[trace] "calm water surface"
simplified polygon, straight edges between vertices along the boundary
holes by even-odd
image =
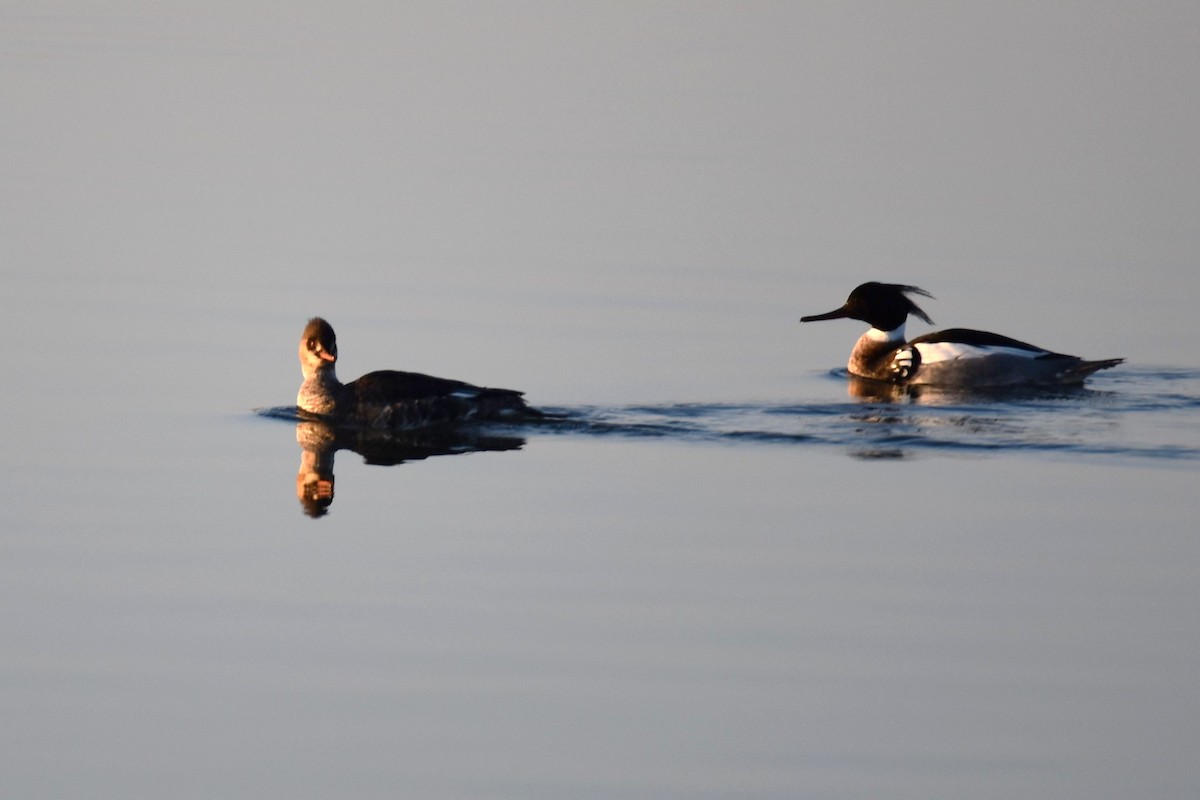
[[[0,388],[6,502],[0,509],[0,794],[6,797],[357,798],[1194,798],[1200,789],[1197,479],[1200,475],[1200,375],[1189,324],[1199,289],[1196,11],[1160,4],[1095,4],[1082,14],[1035,6],[963,11],[774,5],[518,7],[416,5],[355,15],[334,6],[278,18],[259,7],[220,2],[189,14],[131,1],[111,11],[17,2],[0,13],[4,152],[2,303],[8,370]],[[1129,357],[1081,390],[997,396],[862,397],[839,369],[860,330],[852,323],[800,327],[797,317],[832,307],[862,279],[914,282],[939,296],[925,308],[943,325],[978,325],[1086,357]],[[335,441],[287,416],[300,380],[295,340],[309,315],[325,314],[338,329],[343,379],[377,368],[411,369],[516,389],[565,418],[545,425],[476,429],[453,441]],[[319,503],[301,504],[296,476],[319,459],[332,484]]]

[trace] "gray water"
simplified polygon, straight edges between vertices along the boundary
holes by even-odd
[[[1004,4],[986,8],[915,4],[307,4],[295,9],[217,2],[192,11],[133,1],[105,6],[8,2],[0,12],[2,306],[8,370],[0,391],[6,502],[0,512],[0,793],[7,797],[832,798],[1193,798],[1200,789],[1196,489],[1200,465],[1200,364],[1188,335],[1199,284],[1199,10],[1175,4]],[[842,369],[858,323],[797,324],[869,278],[919,284],[939,298],[924,305],[939,324],[984,327],[1087,358],[1127,357],[1077,391],[887,399],[856,394]],[[338,328],[342,378],[395,367],[518,389],[561,420],[469,431],[455,441],[337,442],[323,514],[298,502],[297,475],[322,435],[288,417],[299,380],[295,340],[314,313]]]

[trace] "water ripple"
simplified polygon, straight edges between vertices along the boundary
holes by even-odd
[[[864,459],[904,458],[926,453],[973,453],[1024,452],[1148,460],[1172,464],[1200,464],[1200,370],[1164,368],[1126,368],[1108,380],[1094,382],[1103,388],[1063,388],[965,394],[927,391],[915,395],[887,392],[880,397],[878,387],[856,386],[841,370],[829,373],[830,386],[848,389],[848,400],[789,401],[776,403],[679,403],[545,408],[555,417],[529,424],[493,426],[510,431],[518,427],[522,435],[570,435],[669,438],[674,440],[834,447]],[[259,410],[262,415],[296,420],[294,406]]]
[[[861,458],[899,458],[926,452],[987,453],[1021,451],[1200,463],[1200,371],[1173,369],[1126,369],[1119,379],[1104,382],[1103,389],[1069,388],[964,394],[925,392],[917,395],[863,396],[851,388],[851,398],[843,402],[797,402],[754,404],[711,404],[697,403],[603,407],[587,406],[551,409],[564,417],[549,427],[563,433],[675,438],[688,440],[820,445],[842,448]],[[832,372],[829,379],[846,382],[844,373]]]

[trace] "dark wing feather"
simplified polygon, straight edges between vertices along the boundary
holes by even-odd
[[[427,398],[448,395],[456,392],[476,394],[481,394],[490,391],[465,382],[410,372],[384,370],[369,373],[357,379],[351,385],[360,400],[375,399],[380,402],[394,402]]]
[[[393,371],[379,371],[365,375],[349,385],[356,418],[367,421],[369,427],[379,429],[403,429],[473,420],[508,418],[515,414],[527,420],[544,416],[524,403],[522,392],[506,389],[482,387],[464,382],[416,373]]]

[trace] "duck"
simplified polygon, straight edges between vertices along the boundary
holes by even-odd
[[[521,391],[476,386],[470,383],[412,372],[387,370],[370,372],[347,384],[340,383],[335,370],[338,353],[336,335],[331,324],[321,317],[313,317],[307,323],[300,338],[298,352],[304,380],[297,394],[297,405],[301,414],[325,421],[338,427],[388,431],[409,430],[433,426],[492,420],[531,420],[545,415],[525,403]]]
[[[912,285],[869,282],[856,286],[842,306],[826,313],[801,317],[801,323],[846,318],[864,321],[871,327],[856,342],[846,367],[852,376],[891,384],[969,389],[984,389],[1025,386],[1059,386],[1080,385],[1093,373],[1123,364],[1124,358],[1091,360],[1052,351],[1000,334],[965,328],[951,328],[905,340],[905,326],[911,314],[932,325],[931,317],[917,305],[910,295],[933,298],[929,292]]]

